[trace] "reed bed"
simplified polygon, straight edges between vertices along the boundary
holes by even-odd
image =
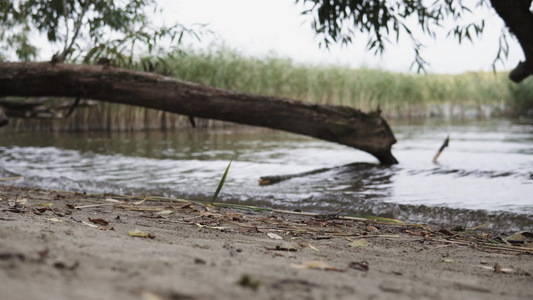
[[[386,117],[394,118],[441,116],[498,116],[504,113],[505,105],[511,98],[512,86],[507,78],[507,73],[475,72],[453,75],[428,74],[430,75],[397,73],[376,69],[354,69],[343,66],[321,65],[305,65],[296,63],[289,59],[281,58],[274,55],[259,59],[242,55],[225,47],[204,51],[181,51],[173,54],[166,64],[159,64],[158,68],[171,75],[181,79],[229,89],[270,96],[276,96],[324,104],[346,105],[366,111],[375,110],[379,105]]]
[[[185,80],[232,90],[324,104],[345,105],[368,112],[380,107],[385,118],[446,117],[497,117],[524,111],[533,106],[533,77],[518,86],[507,79],[508,72],[497,73],[489,72],[472,72],[451,75],[398,73],[377,69],[361,68],[357,69],[335,65],[306,65],[273,55],[260,58],[246,56],[225,47],[217,47],[204,50],[177,50],[161,58],[144,57],[129,68],[152,71]],[[23,130],[64,130],[85,131],[90,130],[127,131],[160,129],[175,130],[192,127],[187,117],[144,108],[108,103],[102,103],[96,107],[77,109],[71,117],[65,120],[15,120],[10,127]],[[231,125],[225,122],[198,119],[195,124],[199,127],[218,127]]]

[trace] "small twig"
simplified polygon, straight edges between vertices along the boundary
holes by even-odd
[[[194,219],[202,218],[203,216],[200,215],[200,216],[191,217],[187,218],[183,218],[182,221],[190,221]]]
[[[484,248],[488,249],[505,251],[522,252],[526,253],[533,254],[533,248],[528,248],[512,246],[486,245],[488,244],[477,244],[472,242],[462,241],[456,241],[448,240],[434,239],[434,241],[438,241],[439,242],[455,244],[467,246],[475,245]]]
[[[116,207],[120,208],[125,209],[133,211],[142,211],[157,212],[165,210],[165,209],[160,208],[156,208],[137,206],[120,205]]]
[[[360,236],[362,237],[367,238],[400,238],[400,235],[368,235],[364,236]]]
[[[363,239],[372,238],[400,238],[400,235],[359,235],[354,237],[361,238],[365,238]],[[344,238],[348,240],[348,241],[355,242],[355,240],[351,238],[347,237]]]
[[[105,204],[101,204],[87,205],[79,206],[75,206],[75,209],[93,208],[95,207],[112,206],[116,204],[111,203],[107,203]]]
[[[77,97],[75,101],[71,107],[70,108],[66,115],[63,117],[65,118],[69,117],[77,106],[79,105],[80,101],[80,97]]]
[[[189,117],[189,121],[190,121],[192,127],[195,128],[196,128],[195,119],[194,121],[194,116],[190,115],[187,117]]]

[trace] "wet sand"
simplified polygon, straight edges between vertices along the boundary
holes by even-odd
[[[308,216],[207,207],[192,203],[143,200],[109,195],[89,195],[12,187],[0,184],[0,299],[141,299],[146,300],[169,299],[533,299],[533,250],[523,245],[491,244],[497,234],[482,229],[458,231],[437,226],[416,226],[339,218],[335,216]]]

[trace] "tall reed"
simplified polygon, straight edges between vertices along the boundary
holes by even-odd
[[[533,78],[519,85],[510,82],[507,78],[507,73],[475,72],[454,75],[397,73],[378,69],[354,69],[346,66],[328,65],[306,65],[273,55],[260,58],[246,56],[225,47],[215,47],[204,50],[183,49],[174,51],[161,58],[145,57],[129,68],[152,71],[185,80],[233,90],[269,96],[283,97],[317,103],[348,106],[369,112],[380,107],[385,118],[398,118],[443,116],[447,117],[498,116],[515,111],[521,112],[533,107]],[[77,109],[69,119],[59,121],[43,120],[15,120],[11,127],[22,129],[65,130],[120,130],[125,131],[159,129],[173,130],[191,126],[187,117],[169,113],[119,104],[101,103],[98,107]],[[197,127],[216,127],[229,125],[223,122],[208,120],[196,120]]]
[[[415,117],[437,115],[445,116],[456,115],[460,116],[485,115],[488,107],[492,115],[502,115],[504,106],[512,97],[507,73],[475,72],[453,75],[429,74],[430,75],[397,73],[376,69],[354,69],[344,66],[320,65],[305,65],[296,63],[291,60],[273,55],[262,58],[247,57],[233,50],[221,47],[202,51],[198,50],[179,51],[172,54],[166,62],[165,70],[171,75],[186,80],[229,89],[264,95],[284,97],[300,100],[326,104],[346,105],[366,111],[375,110],[379,105],[386,117]]]

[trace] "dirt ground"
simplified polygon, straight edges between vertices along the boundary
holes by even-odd
[[[169,299],[533,299],[533,250],[531,246],[498,241],[496,234],[479,229],[441,228],[437,226],[418,226],[346,219],[335,216],[309,216],[208,207],[193,203],[170,201],[113,195],[90,195],[22,188],[0,185],[0,300],[29,299],[139,299],[146,300]]]

